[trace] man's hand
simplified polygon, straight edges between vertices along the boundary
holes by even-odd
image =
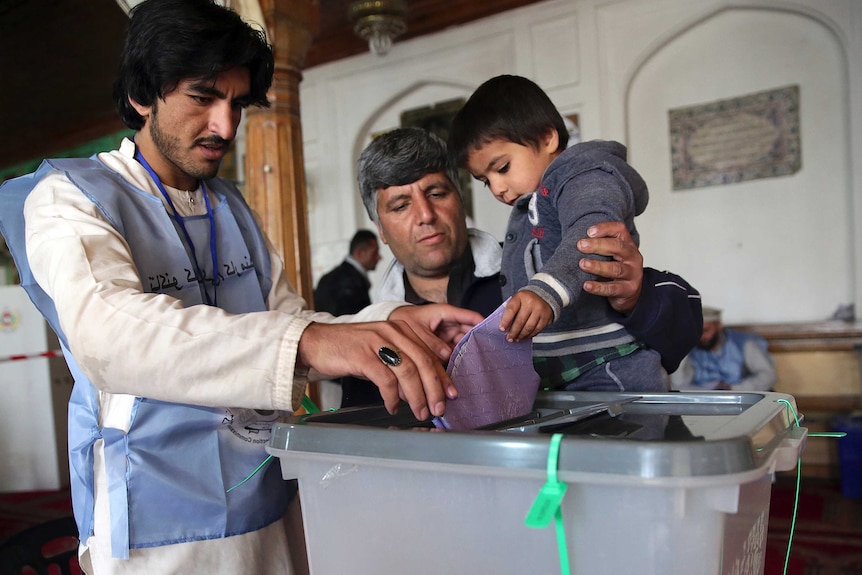
[[[332,324],[312,323],[304,331],[299,342],[297,364],[312,368],[330,377],[339,377],[349,375],[366,378],[377,385],[388,411],[395,414],[400,399],[406,400],[417,419],[426,420],[430,415],[441,416],[445,411],[445,399],[457,397],[457,392],[436,354],[426,345],[421,337],[403,320],[351,324]],[[396,351],[401,360],[399,365],[392,366],[385,364],[377,353],[383,346]],[[446,349],[447,359],[451,350]]]
[[[583,270],[611,281],[588,281],[584,283],[584,290],[592,294],[607,297],[611,306],[620,313],[628,313],[633,310],[639,298],[643,280],[643,258],[623,222],[605,222],[591,227],[588,231],[589,238],[579,240],[577,245],[579,250],[586,254],[594,254],[613,257],[613,261],[605,261],[586,258],[581,258],[579,266]]]
[[[553,319],[553,310],[542,298],[530,291],[518,291],[510,298],[503,313],[500,324],[500,331],[508,331],[507,341],[514,342],[533,337],[545,328]]]
[[[473,311],[445,304],[429,304],[418,306],[403,306],[398,308],[390,314],[389,319],[406,321],[428,347],[437,352],[438,357],[444,361],[448,360],[452,348],[470,329],[483,320],[482,315]]]

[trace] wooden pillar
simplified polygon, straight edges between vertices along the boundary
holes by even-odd
[[[302,78],[302,65],[317,27],[319,7],[316,0],[258,0],[266,22],[269,40],[273,47],[275,62],[273,85],[268,95],[270,108],[248,108],[246,142],[246,192],[248,202],[261,218],[264,230],[283,259],[287,276],[300,295],[312,306],[313,292],[308,225],[302,130],[300,116],[299,84]],[[320,405],[318,385],[310,385],[307,393],[316,405]]]
[[[316,32],[318,8],[316,0],[259,0],[267,26],[269,40],[273,47],[275,59],[274,82],[269,93],[270,108],[249,108],[247,118],[246,151],[246,190],[248,202],[262,219],[264,230],[285,262],[285,271],[292,284],[306,301],[312,303],[312,286],[302,131],[300,117],[299,84],[302,78],[301,69],[313,36]]]

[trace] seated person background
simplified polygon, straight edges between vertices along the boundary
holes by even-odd
[[[769,353],[766,340],[760,336],[755,334],[723,327],[720,309],[703,307],[703,334],[699,343],[682,362],[678,370],[671,375],[671,384],[674,389],[732,390],[737,391],[772,391],[776,378],[773,359]]]

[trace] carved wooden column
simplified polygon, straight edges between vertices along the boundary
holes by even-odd
[[[269,93],[270,108],[248,108],[246,150],[246,190],[248,202],[263,220],[264,230],[285,262],[285,271],[292,284],[306,301],[312,303],[312,282],[307,217],[306,184],[304,169],[303,141],[300,116],[299,85],[303,61],[317,26],[318,7],[315,0],[259,0],[267,26],[269,40],[273,46],[275,61],[273,85]]]
[[[262,219],[264,230],[283,259],[287,276],[300,295],[312,306],[313,289],[310,258],[302,130],[300,118],[299,84],[302,78],[302,64],[317,28],[318,8],[316,0],[258,0],[266,22],[268,38],[274,49],[275,65],[273,84],[268,95],[271,108],[248,108],[246,146],[246,192],[248,202]],[[307,392],[316,405],[320,405],[319,385],[309,385]]]

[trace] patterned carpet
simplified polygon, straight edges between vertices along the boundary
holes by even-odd
[[[862,575],[862,499],[849,499],[842,496],[839,484],[835,481],[803,478],[800,492],[796,523],[793,535],[790,558],[787,564],[787,575]],[[790,532],[794,499],[796,492],[796,476],[781,476],[773,486],[768,527],[765,575],[780,575],[784,574],[788,536]]]
[[[12,493],[0,493],[0,541],[29,527],[72,514],[71,500],[69,491],[67,490]]]
[[[77,529],[71,516],[71,503],[69,490],[0,494],[0,575],[33,575],[45,573],[49,575],[80,575],[77,556]]]
[[[786,575],[862,575],[862,499],[849,499],[842,496],[839,484],[835,481],[803,478],[797,517]],[[34,525],[71,514],[71,504],[68,490],[58,491],[22,493],[0,493],[0,540]],[[784,575],[785,559],[796,490],[795,475],[781,475],[773,486],[768,527],[765,575]]]

